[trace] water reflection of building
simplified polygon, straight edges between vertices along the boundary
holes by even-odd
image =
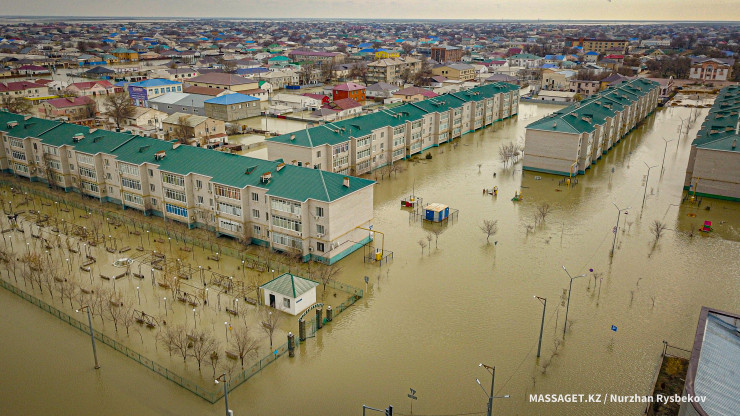
[[[643,79],[634,79],[608,88],[600,93],[555,112],[527,126],[523,163],[523,169],[569,176],[581,174],[617,143],[657,107],[660,87],[658,83]]]
[[[740,201],[740,148],[738,148],[738,139],[740,135],[740,86],[730,86],[721,90],[692,144],[685,178],[684,187],[693,196],[703,196]]]
[[[369,226],[373,218],[373,181],[226,153],[144,137],[8,113],[0,111],[0,168],[21,178],[44,182],[67,191],[73,191],[130,209],[186,224],[190,227],[203,227],[218,233],[308,258],[331,262],[337,261],[370,240],[369,233],[355,228]]]
[[[387,109],[345,120],[326,124],[269,139],[267,143],[269,159],[279,159],[301,166],[307,166],[344,174],[363,174],[419,153],[427,149],[448,142],[469,132],[474,131],[517,114],[519,97],[518,86],[506,83],[492,83],[465,91],[441,95],[436,97]]]

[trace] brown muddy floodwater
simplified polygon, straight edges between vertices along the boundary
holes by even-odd
[[[375,193],[375,229],[385,233],[385,248],[394,252],[394,261],[381,267],[363,264],[361,251],[343,260],[340,280],[364,289],[363,275],[371,277],[366,296],[300,347],[295,358],[283,357],[228,395],[234,415],[359,415],[363,404],[381,409],[393,403],[397,415],[410,413],[409,387],[417,391],[412,411],[419,416],[485,412],[487,398],[476,383],[477,377],[487,389],[491,376],[477,365],[483,363],[496,367],[496,395],[511,395],[494,401],[495,415],[639,415],[645,408],[639,404],[536,404],[528,402],[529,393],[649,394],[664,340],[687,349],[692,342],[701,305],[736,312],[740,309],[740,204],[704,199],[700,206],[681,204],[683,179],[691,142],[707,110],[703,110],[688,136],[668,144],[663,175],[657,167],[651,173],[642,210],[644,163],[660,165],[665,145],[661,138],[675,139],[680,122],[691,110],[677,107],[658,110],[579,179],[574,187],[557,186],[561,177],[521,171],[521,164],[505,169],[498,160],[499,144],[522,138],[526,124],[557,109],[551,106],[521,103],[519,117],[461,138],[456,147],[447,145],[430,151],[434,159],[405,164],[406,172],[379,181]],[[0,414],[109,415],[223,415],[223,400],[212,405],[99,343],[101,370],[93,370],[88,336],[4,290],[0,290],[0,385]],[[427,202],[442,202],[460,211],[458,219],[444,227],[437,246],[423,252],[418,243],[432,227],[411,221],[399,203],[413,190]],[[562,297],[569,281],[562,265],[573,275],[588,274],[574,281],[569,314],[571,325],[563,341],[565,307]],[[542,308],[534,295],[548,298],[541,359],[535,358]],[[630,208],[620,223],[613,262],[609,256],[617,214],[614,204]],[[488,245],[479,225],[486,219],[497,219],[499,230]],[[545,201],[553,207],[544,224],[533,228],[536,206]],[[649,228],[654,220],[663,220],[669,229],[656,244]],[[688,234],[706,220],[711,220],[716,232]],[[481,190],[496,185],[499,197],[482,196]],[[282,329],[297,332],[296,319],[290,318]],[[510,201],[516,191],[524,192],[523,202]],[[135,339],[131,348],[151,349]],[[225,313],[201,320],[222,320]]]

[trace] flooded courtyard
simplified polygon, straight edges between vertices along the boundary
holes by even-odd
[[[363,263],[361,250],[343,260],[337,280],[365,290],[364,276],[370,277],[365,296],[297,349],[295,359],[284,356],[229,394],[229,404],[235,414],[360,414],[363,403],[381,409],[392,403],[396,414],[410,414],[409,387],[417,390],[413,414],[431,415],[485,412],[487,398],[475,381],[477,377],[486,389],[491,377],[478,363],[496,366],[495,395],[511,395],[493,402],[496,415],[542,414],[569,415],[641,414],[643,404],[533,404],[527,399],[531,393],[650,394],[664,340],[685,349],[691,346],[701,305],[737,312],[740,304],[740,204],[707,199],[682,203],[684,174],[692,140],[707,110],[702,108],[697,123],[678,141],[678,128],[693,109],[674,107],[657,110],[569,187],[557,176],[521,171],[521,164],[504,167],[497,154],[500,144],[523,139],[525,126],[559,107],[521,103],[519,116],[429,151],[433,158],[404,163],[405,171],[376,179],[374,229],[385,233],[385,249],[393,251],[395,260],[381,266]],[[212,405],[104,345],[98,344],[101,370],[93,370],[89,337],[5,290],[0,290],[0,331],[1,367],[0,413],[223,415],[223,401]],[[460,211],[458,218],[446,224],[433,226],[414,221],[399,203],[413,192],[427,203],[440,202]],[[223,332],[218,323],[229,320],[227,313],[213,309],[195,317]],[[548,298],[540,359],[536,357],[542,306],[533,296]],[[296,318],[285,315],[276,343],[284,344],[286,331],[298,332]],[[573,276],[586,275],[573,281],[567,332],[563,334],[569,278],[562,266]],[[225,260],[216,266],[221,274],[240,276],[236,259]],[[132,346],[167,359],[165,351],[135,337]],[[497,220],[498,229],[488,245],[480,227],[484,220]],[[668,228],[657,241],[650,229],[656,219]],[[550,212],[542,222],[534,219],[542,202],[550,204]],[[712,221],[713,233],[697,232],[704,221]],[[625,208],[614,240],[617,212]],[[154,295],[153,288],[145,298],[154,311]],[[498,197],[481,193],[498,186]],[[523,201],[511,201],[516,192],[523,194]],[[264,280],[271,274],[249,271]],[[203,380],[211,376],[211,368],[204,369]],[[179,314],[192,318],[180,304]],[[130,276],[123,284],[133,290]],[[647,164],[653,167],[646,182]],[[429,241],[428,234],[441,231]]]

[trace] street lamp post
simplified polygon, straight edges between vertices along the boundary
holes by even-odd
[[[100,368],[98,361],[96,347],[92,322],[90,308],[88,305],[85,305],[75,311],[79,313],[83,309],[87,311],[87,314],[91,339],[93,352],[94,356],[95,366],[95,370]]]
[[[649,181],[650,168],[651,169],[658,166],[657,165],[651,166],[649,166],[645,161],[644,163],[645,165],[648,169],[648,171],[645,186],[643,199],[642,204],[642,208],[640,209],[644,208],[644,206],[646,195],[646,191]]]
[[[228,402],[228,382],[226,378],[226,374],[224,373],[214,380],[217,385],[219,381],[223,381],[224,389],[225,413],[226,416],[231,416],[232,414],[229,409]]]
[[[569,309],[569,305],[572,287],[572,283],[574,279],[586,276],[586,274],[582,274],[578,276],[572,277],[565,267],[566,266],[562,266],[563,269],[567,274],[570,279],[567,304],[566,309],[565,321],[564,328],[563,337],[565,337],[565,333],[567,328],[567,320]]]
[[[613,244],[611,252],[612,257],[614,255],[615,245],[617,234],[620,218],[622,210],[623,211],[625,211],[625,215],[629,214],[626,210],[630,209],[630,207],[624,208],[625,209],[620,209],[614,202],[613,204],[618,210],[618,217],[616,225],[613,232],[614,232]]]
[[[492,415],[492,407],[494,398],[509,398],[509,395],[499,396],[494,396],[495,367],[493,367],[480,363],[479,362],[479,367],[483,367],[491,373],[491,380],[490,395],[482,385],[479,379],[476,378],[476,381],[488,398],[487,411],[487,415],[490,416]]]
[[[667,144],[674,140],[667,140],[664,138],[661,139],[665,142],[664,153],[661,166],[661,173],[663,173],[664,169],[664,162],[667,149]]]
[[[543,303],[543,307],[541,324],[541,328],[539,336],[537,355],[537,357],[540,357],[541,347],[542,338],[544,326],[544,322],[546,310],[546,306],[547,300],[546,298],[540,297],[535,295],[534,298],[538,299],[539,301]]]

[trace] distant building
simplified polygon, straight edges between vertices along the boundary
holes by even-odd
[[[595,94],[599,92],[601,84],[600,81],[590,80],[581,80],[573,79],[569,81],[569,90],[576,93],[581,95],[583,97],[587,97]]]
[[[476,75],[475,69],[471,64],[458,63],[456,64],[449,64],[436,66],[432,70],[432,74],[445,77],[448,79],[459,81],[470,81],[475,79]]]
[[[319,52],[307,50],[302,50],[294,50],[288,53],[288,56],[295,61],[311,61],[321,63],[327,63],[333,66],[344,62],[344,54],[337,52]]]
[[[734,63],[734,59],[730,58],[692,58],[690,74],[689,75],[689,79],[713,80],[726,81],[730,76]]]
[[[702,307],[686,375],[682,397],[703,397],[705,400],[681,403],[678,416],[736,415],[740,406],[740,372],[736,370],[740,367],[740,315],[706,307]]]
[[[722,89],[705,119],[700,130],[692,143],[685,177],[684,188],[692,196],[703,196],[736,201],[740,201],[740,148],[737,143],[740,138],[740,123],[737,115],[740,110],[740,86],[734,85]]]
[[[42,66],[34,65],[23,65],[18,68],[19,74],[30,76],[28,75],[47,75],[51,72],[48,69]]]
[[[138,52],[129,49],[123,48],[117,48],[110,51],[110,54],[116,57],[119,63],[134,62],[139,62],[139,56]]]
[[[401,77],[406,70],[411,76],[421,70],[421,62],[418,58],[408,57],[404,58],[382,59],[372,62],[367,65],[368,69],[367,78],[369,83],[374,83],[381,82],[391,84],[398,83],[402,83]]]
[[[643,79],[636,79],[611,87],[596,95],[557,111],[528,125],[526,129],[523,169],[567,176],[582,174],[615,144],[625,136],[657,107],[659,88],[657,83]]]
[[[542,66],[544,62],[544,58],[531,54],[517,54],[509,57],[507,59],[510,67],[522,67],[526,69],[534,68],[538,68]]]
[[[182,83],[165,79],[149,79],[147,80],[141,81],[128,84],[128,93],[135,105],[144,107],[148,106],[148,101],[153,98],[172,92],[182,92]]]
[[[95,110],[94,102],[90,97],[84,96],[78,97],[70,97],[53,99],[42,102],[39,107],[40,112],[44,114],[46,118],[55,119],[62,118],[69,121],[76,121],[82,119],[86,119],[94,116]]]
[[[367,87],[366,92],[367,97],[383,99],[392,97],[394,93],[400,89],[398,86],[390,84],[383,82],[378,82]]]
[[[219,72],[210,72],[187,80],[188,85],[199,87],[203,87],[216,89],[229,90],[236,92],[259,88],[259,81],[254,79],[245,78],[238,75]]]
[[[334,101],[345,98],[350,98],[358,102],[362,102],[366,100],[366,87],[362,85],[356,83],[350,82],[346,82],[348,83],[339,84],[332,88],[332,98]]]
[[[225,127],[225,123],[221,120],[215,120],[208,117],[182,113],[175,113],[162,120],[162,127],[166,135],[171,139],[177,139],[181,140],[185,143],[190,144],[194,141],[201,143],[209,143],[222,141],[226,138]]]
[[[218,120],[229,122],[257,116],[261,114],[260,101],[258,98],[238,93],[211,98],[203,102],[206,116]]]
[[[611,52],[618,52],[622,54],[627,53],[629,42],[624,39],[609,39],[587,38],[569,38],[571,37],[565,39],[565,46],[570,47],[582,47],[584,51],[592,51],[600,53]]]
[[[575,78],[577,74],[575,71],[567,70],[553,70],[547,69],[542,71],[542,89],[554,91],[569,91],[570,87],[570,81]]]
[[[440,63],[449,62],[459,62],[462,60],[463,52],[462,48],[444,45],[443,45],[441,46],[432,46],[430,58],[435,61]]]
[[[116,88],[108,81],[104,80],[98,81],[90,81],[73,83],[67,86],[66,90],[77,95],[98,96],[114,93]]]
[[[535,99],[547,102],[559,102],[566,103],[575,101],[574,99],[576,92],[562,91],[540,90]]]
[[[404,102],[416,102],[424,100],[431,98],[437,97],[439,94],[429,90],[420,87],[412,86],[394,92],[393,97],[401,99]]]
[[[4,83],[0,82],[0,97],[5,96],[19,97],[36,98],[49,97],[49,88],[42,84],[26,81],[18,81],[16,82],[10,82]]]
[[[332,102],[323,105],[321,109],[328,109],[336,113],[336,118],[343,118],[359,114],[362,112],[362,105],[356,101],[350,98],[345,98],[343,99],[335,100]]]

